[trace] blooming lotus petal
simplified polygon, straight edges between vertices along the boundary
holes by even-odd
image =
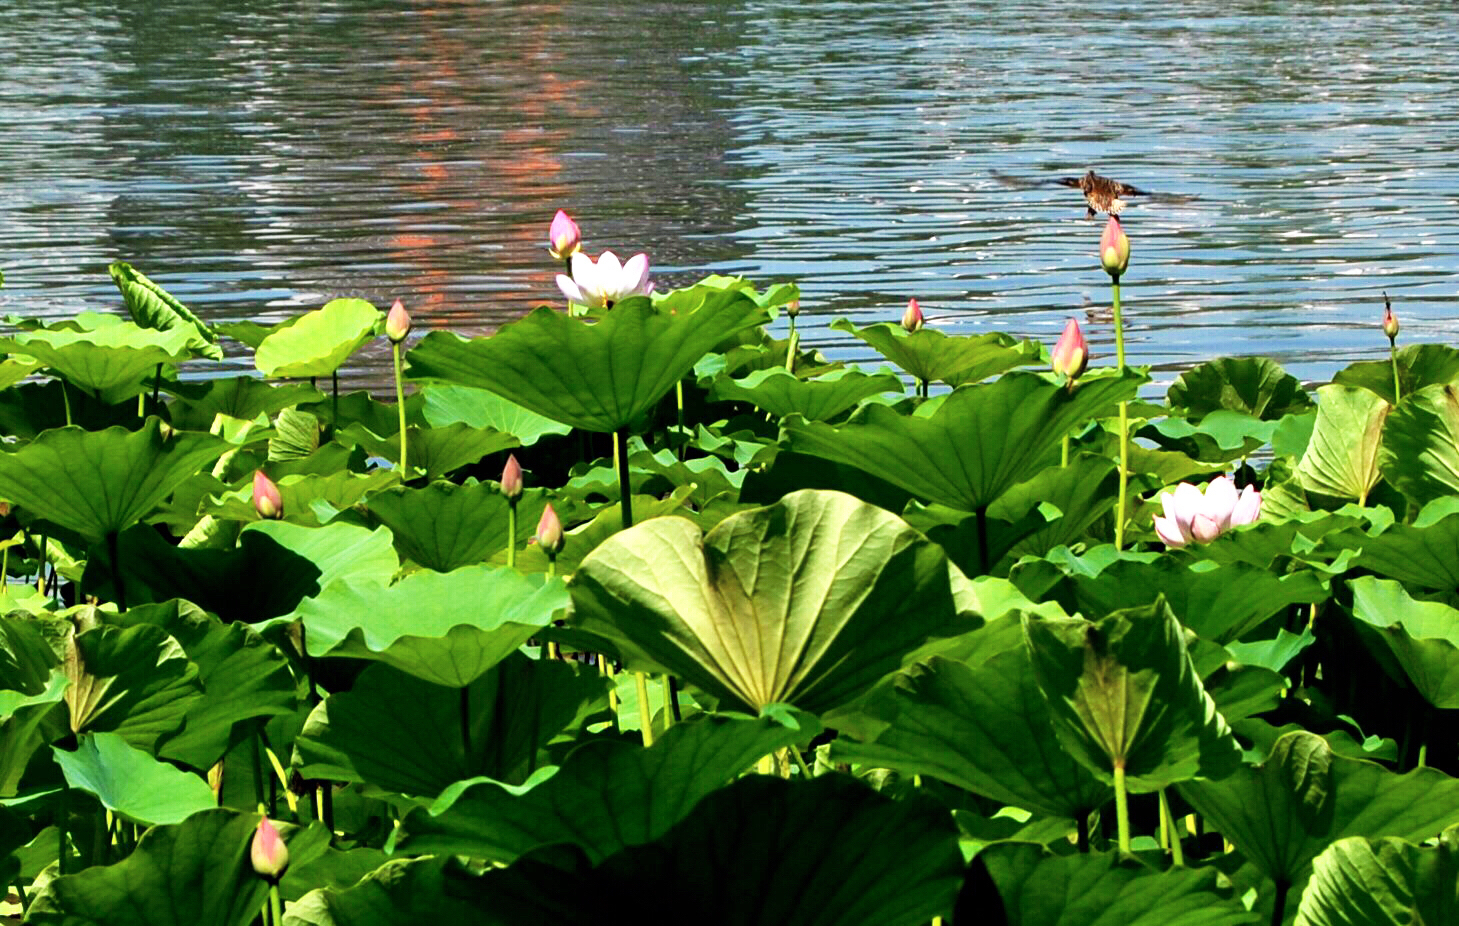
[[[622,275],[622,265],[619,258],[610,250],[602,253],[598,259],[596,269],[601,288],[605,290],[611,287],[616,286]]]
[[[574,254],[571,261],[571,278],[578,286],[583,294],[591,297],[596,296],[600,289],[599,282],[599,271],[593,260],[581,251]]]
[[[569,301],[582,305],[590,305],[590,300],[574,280],[563,274],[557,274],[555,280],[560,290]]]
[[[1203,510],[1204,498],[1200,489],[1191,484],[1182,482],[1178,485],[1174,493],[1171,503],[1173,510],[1168,512],[1169,516],[1173,517],[1182,535],[1188,538],[1191,536],[1191,525],[1194,518]]]
[[[1231,526],[1241,526],[1255,522],[1259,517],[1261,505],[1261,494],[1252,486],[1247,486],[1242,491],[1232,511],[1230,522]]]
[[[1238,499],[1238,493],[1231,479],[1223,475],[1211,481],[1206,489],[1201,512],[1216,523],[1218,530],[1226,530],[1231,524],[1232,514]]]
[[[649,262],[646,254],[640,253],[633,256],[624,264],[622,273],[623,291],[624,295],[644,294],[649,271]]]
[[[1158,537],[1170,548],[1178,548],[1183,546],[1187,543],[1189,538],[1183,536],[1173,520],[1156,514],[1154,518],[1154,526]]]
[[[1192,537],[1202,543],[1207,543],[1215,539],[1223,531],[1215,520],[1205,514],[1197,514],[1192,521],[1191,528]]]

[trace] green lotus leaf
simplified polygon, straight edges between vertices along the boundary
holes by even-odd
[[[737,496],[747,473],[743,468],[733,469],[721,458],[710,456],[679,461],[674,451],[666,449],[655,453],[646,449],[637,437],[629,441],[629,483],[632,493],[654,495],[663,494],[679,487],[690,488],[690,501],[702,508],[710,499],[727,494]],[[599,498],[615,503],[621,496],[617,474],[611,463],[604,461],[574,475],[560,491],[559,495],[587,503]]]
[[[1298,512],[1281,521],[1262,519],[1239,530],[1227,531],[1208,544],[1193,544],[1184,548],[1187,554],[1221,563],[1244,563],[1269,570],[1279,558],[1288,557],[1314,567],[1323,568],[1340,553],[1326,537],[1343,537],[1348,530],[1374,522],[1374,518],[1386,517],[1391,523],[1392,513],[1385,508],[1365,509],[1350,504],[1334,512]]]
[[[757,290],[752,282],[741,276],[729,276],[718,274],[710,274],[690,286],[668,291],[651,293],[655,307],[683,312],[694,309],[707,299],[719,293],[727,291],[741,292],[762,307],[771,308],[782,306],[800,297],[799,287],[793,283],[773,283],[762,293]]]
[[[280,412],[275,422],[275,434],[269,439],[268,459],[272,462],[304,461],[321,449],[323,424],[317,416],[293,406]]]
[[[0,338],[0,351],[32,357],[45,367],[54,371],[68,382],[107,403],[118,403],[133,397],[150,383],[158,365],[178,363],[192,357],[190,345],[196,334],[180,329],[163,332],[122,323],[85,331],[42,329],[18,332],[9,338]]]
[[[364,474],[341,470],[328,475],[296,475],[282,476],[276,480],[282,502],[282,520],[308,526],[317,526],[332,521],[338,514],[359,504],[369,496],[398,482],[398,474],[390,470],[374,469]],[[242,479],[236,489],[220,496],[211,494],[197,507],[201,513],[228,520],[252,522],[262,520],[252,502],[252,473]]]
[[[1425,387],[1452,383],[1459,379],[1459,349],[1439,344],[1415,344],[1399,349],[1396,353],[1402,395],[1406,397]],[[1333,383],[1363,388],[1373,392],[1392,405],[1399,404],[1394,392],[1394,371],[1391,359],[1353,363],[1333,376]]]
[[[523,446],[534,446],[542,437],[566,435],[572,428],[533,412],[489,390],[456,385],[431,383],[422,386],[418,394],[423,398],[422,412],[425,420],[433,429],[459,423],[480,429],[490,429],[515,436]]]
[[[1003,574],[1006,559],[1013,549],[1050,524],[1058,515],[1051,506],[1032,506],[1026,509],[1014,521],[989,515],[983,517],[937,504],[925,506],[912,500],[903,511],[903,517],[909,525],[924,533],[944,549],[952,563],[969,575]]]
[[[1335,497],[1356,499],[1362,505],[1379,478],[1378,459],[1385,423],[1393,409],[1388,403],[1373,393],[1360,388],[1333,384],[1318,389],[1319,402],[1315,428],[1297,471],[1297,475],[1304,489]]]
[[[348,889],[390,861],[390,857],[380,848],[359,848],[340,850],[329,847],[326,841],[319,854],[311,858],[299,857],[291,847],[291,863],[280,884],[281,897],[288,905],[311,891],[319,888]],[[316,823],[312,826],[323,828],[321,824]]]
[[[1117,501],[1118,471],[1114,461],[1089,454],[1080,453],[1072,456],[1068,466],[1051,467],[1006,491],[989,508],[988,517],[1014,521],[1037,509],[1053,516],[1050,522],[1022,538],[1011,548],[1015,556],[1029,555],[1041,556],[1058,546],[1069,546],[1085,538],[1091,526],[1113,509]]]
[[[497,910],[479,909],[475,903],[451,895],[456,879],[464,876],[457,861],[450,858],[427,857],[413,860],[392,860],[353,885],[313,890],[289,906],[284,917],[284,926],[416,926],[427,922],[435,926],[511,926],[528,921]],[[448,881],[447,869],[454,876]]]
[[[227,809],[213,809],[197,813],[181,823],[148,829],[132,854],[117,864],[94,867],[53,880],[34,900],[26,922],[50,926],[250,926],[267,900],[268,884],[254,873],[249,860],[251,840],[260,816]],[[298,838],[300,830],[281,824],[286,844]]]
[[[400,825],[392,851],[413,854],[459,854],[505,864],[539,847],[565,842],[579,846],[595,864],[624,848],[657,840],[712,792],[738,777],[760,758],[782,748],[811,739],[821,728],[814,718],[800,714],[795,729],[769,717],[752,718],[735,715],[702,715],[673,726],[647,749],[616,740],[594,740],[573,751],[549,777],[518,789],[484,779],[459,782],[446,789],[431,807],[412,810]]]
[[[1167,396],[1171,408],[1192,419],[1199,420],[1219,409],[1237,411],[1264,421],[1273,421],[1311,406],[1312,402],[1297,378],[1287,373],[1274,361],[1258,357],[1224,357],[1198,365],[1182,374],[1170,387]]]
[[[1310,627],[1304,627],[1301,634],[1294,634],[1283,628],[1278,629],[1277,636],[1270,639],[1227,643],[1227,647],[1236,661],[1244,665],[1265,667],[1275,672],[1280,672],[1303,651],[1317,641]]]
[[[203,778],[177,769],[128,744],[122,736],[114,733],[87,733],[81,735],[74,752],[52,747],[54,757],[70,786],[96,795],[102,806],[126,819],[143,825],[179,823],[194,813],[217,806],[209,784]]]
[[[132,746],[155,754],[157,742],[179,730],[189,712],[203,696],[197,668],[187,657],[179,643],[158,626],[141,625],[124,629],[102,626],[75,635],[64,665],[70,684],[64,696],[70,711],[70,727],[73,732],[118,732]]]
[[[621,507],[615,503],[599,510],[588,523],[576,527],[566,532],[564,546],[555,559],[556,573],[566,576],[576,571],[585,557],[623,529]],[[681,513],[691,493],[690,487],[680,487],[662,499],[649,496],[633,496],[631,502],[635,523],[641,524]],[[545,572],[549,565],[547,557],[539,545],[532,544],[517,550],[516,567],[525,572]],[[504,548],[494,556],[494,562],[504,562]]]
[[[853,370],[837,371],[819,379],[805,381],[780,367],[753,372],[743,379],[718,379],[710,389],[710,399],[714,401],[736,401],[747,402],[777,417],[799,414],[807,420],[822,421],[835,418],[867,398],[882,394],[903,392],[902,380],[890,373],[868,374]]]
[[[1217,409],[1196,422],[1186,418],[1175,416],[1156,418],[1138,429],[1137,436],[1150,439],[1168,450],[1178,451],[1193,459],[1205,462],[1226,462],[1247,456],[1271,441],[1277,426],[1277,421],[1262,421],[1248,414],[1226,409]]]
[[[9,691],[28,696],[38,694],[47,688],[52,670],[59,662],[39,622],[28,618],[8,618],[0,618],[0,692]],[[0,700],[0,709],[5,703]]]
[[[901,664],[902,657],[931,637],[951,636],[974,626],[955,609],[943,551],[893,515],[840,493],[808,491],[791,494],[777,504],[732,515],[706,534],[684,518],[663,518],[639,524],[610,538],[585,558],[573,576],[571,624],[611,640],[630,663],[642,668],[659,666],[723,699],[758,712],[768,704],[783,703],[817,714],[852,700]]]
[[[925,382],[942,382],[955,386],[978,382],[1016,367],[1040,364],[1044,360],[1041,346],[1032,341],[1017,341],[1008,335],[997,332],[973,336],[950,336],[932,328],[923,328],[910,334],[898,325],[880,322],[860,329],[847,319],[837,318],[831,322],[830,329],[848,333],[868,344],[880,354],[918,380]]]
[[[809,489],[823,489],[843,492],[890,511],[904,511],[912,495],[905,490],[856,466],[782,449],[774,455],[764,469],[749,469],[742,484],[739,500],[760,504],[769,504],[794,491]]]
[[[1314,860],[1312,877],[1302,895],[1294,926],[1405,926],[1459,922],[1459,834],[1452,826],[1442,834],[1437,847],[1421,847],[1397,838],[1372,839],[1351,837],[1335,841]]]
[[[14,797],[32,757],[66,729],[66,709],[63,702],[69,679],[58,669],[53,671],[46,689],[34,695],[26,696],[7,691],[0,692],[0,797]]]
[[[1384,429],[1378,463],[1384,478],[1418,506],[1459,493],[1459,387],[1451,385],[1435,385],[1405,395],[1403,402],[1388,418]]]
[[[181,730],[162,741],[158,755],[204,771],[217,762],[237,739],[236,727],[248,721],[293,713],[297,700],[294,679],[282,653],[245,624],[225,624],[185,601],[173,601],[161,604],[136,606],[109,620],[123,627],[150,625],[162,629],[180,644],[187,658],[197,666],[204,696],[189,706]]]
[[[1459,821],[1459,781],[1433,769],[1419,769],[1401,776],[1371,762],[1336,755],[1322,738],[1307,732],[1293,732],[1279,739],[1268,759],[1257,767],[1244,767],[1220,781],[1192,780],[1177,785],[1180,795],[1222,833],[1263,876],[1275,883],[1278,895],[1302,884],[1310,873],[1313,860],[1334,841],[1348,836],[1381,837],[1421,840]]]
[[[1408,680],[1426,701],[1440,709],[1459,709],[1459,610],[1439,602],[1414,601],[1399,582],[1364,576],[1350,581],[1353,598],[1352,615],[1360,624],[1360,631],[1373,628],[1361,635],[1368,641],[1378,640],[1392,655],[1393,661],[1379,660],[1388,669],[1396,662],[1398,682]]]
[[[1121,860],[1117,853],[1065,856],[1053,855],[1038,845],[1006,843],[989,847],[980,853],[959,901],[955,920],[1033,926],[1240,926],[1260,922],[1229,891],[1218,887],[1218,874],[1213,868],[1157,870]]]
[[[608,432],[627,427],[659,402],[703,355],[733,333],[762,324],[769,315],[748,297],[734,290],[711,294],[696,311],[676,315],[656,311],[647,299],[625,299],[600,321],[590,323],[542,306],[522,319],[504,326],[489,338],[466,340],[448,332],[432,332],[409,352],[411,376],[489,389],[517,404],[559,422],[589,431]]]
[[[254,357],[257,368],[267,377],[318,377],[334,374],[359,347],[372,337],[384,314],[364,299],[333,299],[319,309],[310,311],[288,326],[277,326],[258,344]]]
[[[1021,645],[974,667],[939,656],[896,675],[894,685],[878,690],[867,709],[887,725],[870,742],[858,743],[841,737],[832,745],[834,759],[933,777],[997,801],[1040,814],[1068,819],[1085,817],[1108,800],[1112,792],[1047,735],[1051,722],[1048,706],[1039,692],[1027,653]]]
[[[462,423],[440,427],[424,428],[413,426],[407,428],[408,459],[413,471],[422,471],[428,480],[438,479],[464,466],[476,463],[488,455],[519,446],[519,442],[513,435],[488,429],[478,429]],[[370,454],[398,464],[400,453],[398,430],[385,437],[379,436],[362,425],[356,424],[343,429],[342,437],[360,445]]]
[[[421,488],[394,487],[372,495],[366,504],[370,511],[391,530],[399,553],[423,567],[441,572],[484,562],[506,546],[510,504],[497,485],[488,482],[465,485],[436,482]],[[532,536],[548,499],[543,490],[526,490],[518,501],[514,538],[520,551]],[[569,517],[560,500],[552,502],[561,519]]]
[[[193,347],[204,357],[215,360],[223,360],[222,350],[217,346],[217,336],[194,313],[160,286],[124,261],[114,261],[108,268],[110,276],[122,294],[126,306],[134,322],[141,327],[159,330],[182,329],[195,336]]]
[[[316,595],[333,581],[354,578],[385,584],[400,567],[388,530],[362,527],[335,521],[318,529],[279,521],[249,523],[240,532],[236,550],[186,549],[173,546],[148,527],[133,529],[119,540],[121,568],[126,578],[129,601],[133,604],[182,598],[230,622],[257,623],[291,614],[302,599]],[[96,581],[99,592],[107,587]]]
[[[1350,564],[1370,570],[1383,576],[1425,588],[1451,590],[1459,588],[1459,499],[1452,498],[1437,499],[1422,510],[1412,524],[1395,524],[1376,534],[1362,531],[1353,526],[1324,536],[1322,550],[1337,553],[1344,550],[1358,551]]]
[[[1163,598],[1151,606],[1114,612],[1096,623],[1079,618],[1049,619],[1025,613],[1022,623],[1038,686],[1048,702],[1055,732],[1066,749],[1103,781],[1112,782],[1115,767],[1123,766],[1130,791],[1153,791],[1196,776],[1221,777],[1240,763],[1240,749],[1189,659],[1182,628]]]
[[[904,416],[885,406],[869,404],[847,424],[835,427],[825,424],[792,421],[785,426],[792,450],[861,468],[924,499],[970,512],[985,508],[1016,483],[1030,479],[1048,464],[1055,462],[1062,437],[1092,418],[1108,413],[1120,401],[1132,398],[1146,376],[1128,370],[1118,375],[1086,378],[1074,393],[1036,373],[1011,373],[987,385],[964,387],[924,405],[915,416]]]
[[[336,581],[318,596],[304,601],[296,613],[305,628],[309,655],[347,657],[383,662],[423,680],[447,687],[463,687],[472,683],[550,623],[555,614],[566,609],[569,599],[562,581],[527,577],[513,570],[482,565],[462,567],[450,572],[418,572],[389,587],[366,581]]]
[[[74,426],[45,432],[32,442],[11,453],[0,453],[0,495],[46,520],[73,531],[93,542],[117,533],[144,517],[182,482],[212,462],[228,448],[225,441],[208,435],[178,432],[164,437],[158,419],[150,417],[139,431],[131,432],[117,426],[93,433]]]
[[[184,430],[210,430],[218,414],[246,421],[265,415],[271,417],[291,406],[321,400],[322,394],[307,384],[270,384],[248,375],[210,380],[197,389],[189,388],[168,409],[174,427]]]
[[[369,665],[351,690],[330,696],[313,711],[295,744],[305,777],[369,783],[389,791],[432,798],[453,783],[480,775],[511,783],[522,783],[538,766],[539,752],[561,731],[581,725],[590,710],[605,701],[606,681],[592,669],[576,669],[563,662],[538,662],[515,653],[462,690],[428,683],[384,664]]]

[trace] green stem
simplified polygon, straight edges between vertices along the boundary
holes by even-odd
[[[795,761],[804,779],[809,781],[814,775],[797,747],[791,746],[788,750]]]
[[[265,809],[264,778],[262,768],[262,756],[263,746],[260,733],[255,735],[252,739],[253,748],[252,761],[252,770],[255,794],[256,804],[261,811]]]
[[[1123,548],[1128,481],[1128,403],[1120,402],[1119,437],[1120,461],[1118,479],[1118,494],[1115,518],[1114,540],[1117,552]],[[1119,279],[1116,275],[1112,280],[1112,309],[1116,342],[1117,364],[1120,374],[1124,373],[1126,366]]]
[[[270,886],[269,903],[274,926],[282,926],[283,922],[282,917],[282,903],[278,885],[275,883]]]
[[[1061,454],[1061,467],[1067,468],[1069,464],[1071,445],[1071,440],[1070,436],[1066,434],[1062,439]]]
[[[408,448],[406,416],[406,411],[403,388],[401,356],[399,343],[392,343],[393,364],[399,421],[400,469],[402,483],[409,479],[408,458]]]
[[[649,747],[653,745],[654,739],[647,681],[647,675],[642,672],[634,672],[639,705],[641,733],[644,746]]]
[[[615,462],[617,470],[620,490],[620,501],[622,516],[622,528],[627,529],[633,525],[632,505],[627,446],[627,428],[613,432]]]
[[[1171,811],[1166,791],[1162,788],[1158,792],[1159,805],[1161,824],[1169,839],[1169,846],[1172,856],[1173,864],[1177,867],[1184,867],[1184,857],[1180,833]]]
[[[517,515],[517,499],[513,498],[508,500],[509,508],[508,517],[506,559],[506,565],[509,569],[515,567],[515,539]]]
[[[1123,760],[1115,761],[1113,770],[1119,847],[1122,855],[1132,854],[1128,800],[1125,781],[1126,776]]]
[[[679,462],[683,462],[683,443],[685,439],[685,426],[683,381],[676,382],[677,420],[678,432],[674,443],[676,458]]]
[[[68,822],[70,805],[69,784],[63,776],[60,786],[60,792],[58,800],[57,822],[58,834],[58,876],[67,874],[68,862],[67,853],[68,831]]]
[[[339,386],[339,377],[337,369],[331,373],[332,383],[332,427],[338,428],[339,413],[338,412]]]
[[[664,692],[664,729],[666,733],[675,721],[674,713],[671,707],[675,699],[673,680],[671,674],[665,673],[662,678],[662,684]]]
[[[785,369],[793,374],[794,370],[796,355],[798,350],[799,336],[797,331],[795,318],[792,316],[789,320],[790,331],[788,341]]]
[[[63,400],[63,404],[65,413],[66,425],[70,427],[73,423],[68,391],[66,384],[64,380],[60,380],[61,389]]]
[[[1393,372],[1395,399],[1395,406],[1401,402],[1401,390],[1399,372],[1396,356],[1396,340],[1390,339],[1390,358]]]

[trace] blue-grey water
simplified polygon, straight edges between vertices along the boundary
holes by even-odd
[[[1285,3],[1209,0],[1161,5],[1125,0],[968,3],[963,0],[466,2],[302,0],[0,0],[0,270],[0,312],[54,317],[120,306],[105,265],[126,258],[210,320],[281,318],[341,294],[407,302],[421,327],[484,332],[557,295],[544,237],[554,209],[565,206],[582,224],[590,251],[648,252],[661,288],[714,272],[801,283],[806,336],[849,357],[867,357],[825,329],[831,317],[895,320],[911,296],[948,332],[1000,330],[1053,342],[1068,315],[1081,316],[1099,354],[1112,354],[1107,280],[1094,257],[1101,223],[1086,221],[1078,192],[1046,185],[1008,185],[997,174],[1037,182],[1094,169],[1175,199],[1134,205],[1126,216],[1134,253],[1124,288],[1130,357],[1167,382],[1181,367],[1220,353],[1272,355],[1305,380],[1323,381],[1348,361],[1387,353],[1378,322],[1386,289],[1411,341],[1454,338],[1459,237],[1459,13],[1446,1]],[[350,378],[378,382],[385,354],[374,347],[359,355]]]

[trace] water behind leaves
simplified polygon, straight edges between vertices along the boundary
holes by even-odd
[[[591,251],[649,252],[664,288],[714,271],[801,282],[806,339],[870,360],[824,327],[833,316],[894,320],[914,295],[934,325],[953,332],[1007,331],[1053,343],[1069,314],[1082,318],[1098,365],[1113,355],[1106,280],[1094,255],[1101,225],[1085,222],[1078,192],[1037,182],[1094,169],[1173,198],[1132,207],[1126,225],[1135,249],[1125,288],[1131,362],[1155,364],[1162,382],[1184,365],[1222,353],[1267,353],[1309,381],[1388,348],[1378,327],[1386,288],[1404,325],[1401,341],[1450,339],[1459,248],[1458,61],[1459,16],[1438,0],[1387,8],[1366,4],[1060,2],[966,4],[956,0],[516,3],[250,2],[0,0],[6,80],[0,83],[0,267],[7,273],[0,311],[54,317],[121,305],[104,267],[126,258],[208,318],[276,320],[341,294],[409,304],[418,327],[483,332],[556,295],[545,229],[559,205],[580,219]],[[379,384],[389,368],[383,342],[362,355],[352,378]]]

